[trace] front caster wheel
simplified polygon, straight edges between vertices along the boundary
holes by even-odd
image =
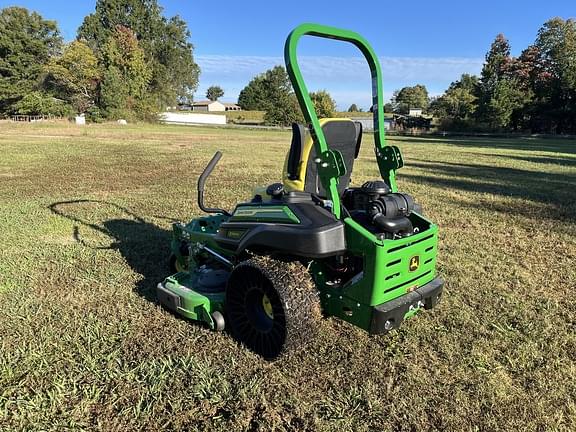
[[[174,254],[171,254],[169,258],[169,268],[172,273],[172,274],[180,272],[184,272],[188,270],[187,259],[188,259],[188,255],[183,255],[183,256],[182,260],[177,259],[179,258]],[[183,263],[180,261],[185,261],[185,264],[181,264]]]
[[[217,311],[214,311],[211,315],[212,319],[214,323],[214,330],[215,330],[219,332],[223,331],[225,327],[225,321],[224,317],[221,312]]]

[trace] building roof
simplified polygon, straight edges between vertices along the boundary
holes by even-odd
[[[203,101],[194,102],[190,105],[195,106],[206,106],[210,105],[214,103],[218,103],[224,105],[225,105],[218,101],[205,100]]]

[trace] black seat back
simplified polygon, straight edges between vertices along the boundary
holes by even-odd
[[[351,174],[353,170],[354,161],[358,156],[360,148],[362,136],[362,127],[361,123],[343,119],[326,122],[322,128],[329,148],[333,150],[337,150],[341,152],[346,168],[346,174],[340,177],[338,187],[339,194],[342,195],[345,189],[349,186]],[[321,184],[317,171],[317,166],[314,160],[316,157],[316,151],[312,149],[308,158],[305,181],[305,191],[311,193],[324,197],[327,195]]]

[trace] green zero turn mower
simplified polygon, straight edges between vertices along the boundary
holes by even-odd
[[[396,192],[395,172],[404,165],[398,147],[385,145],[384,136],[381,68],[374,51],[365,39],[355,32],[312,24],[303,24],[291,32],[285,46],[286,67],[308,125],[294,125],[291,146],[284,165],[283,181],[258,190],[250,201],[237,205],[233,212],[204,206],[203,194],[205,182],[221,157],[218,151],[200,177],[198,183],[198,204],[203,211],[212,215],[173,225],[171,264],[175,273],[157,286],[157,296],[162,305],[188,318],[204,322],[216,330],[229,329],[233,336],[252,350],[271,360],[303,344],[313,333],[322,315],[338,317],[373,334],[388,332],[423,309],[431,309],[440,301],[444,283],[436,274],[438,227],[423,216],[422,210],[410,195]],[[305,35],[350,42],[360,49],[370,66],[372,81],[375,154],[382,178],[356,187],[350,187],[350,176],[361,145],[362,133],[361,125],[348,119],[318,119],[297,61],[296,50],[298,41]]]

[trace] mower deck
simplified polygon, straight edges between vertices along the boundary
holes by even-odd
[[[212,329],[216,329],[218,324],[213,316],[215,312],[222,312],[225,298],[225,286],[229,273],[223,270],[209,270],[204,267],[190,272],[179,272],[167,278],[157,286],[157,295],[159,302],[167,308],[189,319],[205,322]]]

